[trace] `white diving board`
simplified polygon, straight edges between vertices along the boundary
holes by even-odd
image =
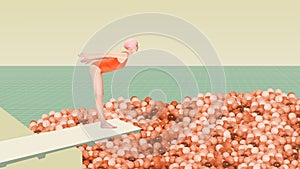
[[[60,130],[37,134],[6,140],[0,142],[0,168],[7,165],[7,164],[34,157],[44,158],[46,154],[52,152],[61,150],[80,145],[87,143],[91,143],[97,141],[122,135],[129,133],[135,133],[140,132],[141,128],[132,125],[120,120],[116,119],[108,120],[110,124],[117,126],[117,128],[109,129],[100,127],[100,122],[82,125],[82,124],[73,127]]]

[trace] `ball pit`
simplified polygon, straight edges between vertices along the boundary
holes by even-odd
[[[104,105],[106,119],[118,118],[141,128],[140,132],[136,134],[129,134],[97,142],[93,146],[83,145],[76,147],[82,151],[82,168],[94,169],[109,168],[168,169],[200,169],[204,168],[253,169],[265,169],[269,168],[292,169],[300,168],[300,101],[293,92],[286,94],[279,90],[269,89],[265,91],[259,90],[246,93],[237,93],[233,90],[227,94],[222,94],[215,95],[210,93],[200,94],[193,98],[186,96],[181,103],[174,101],[168,103],[152,100],[149,96],[142,100],[134,96],[129,99],[120,97],[116,100],[112,99]],[[90,123],[98,121],[95,107],[87,111],[83,106],[78,109],[64,109],[59,112],[50,111],[49,114],[44,114],[38,121],[32,120],[29,125],[29,129],[36,133],[47,132],[75,126],[81,123]]]

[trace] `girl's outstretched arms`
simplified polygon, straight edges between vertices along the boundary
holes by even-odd
[[[123,52],[119,52],[121,53],[80,53],[78,56],[83,59],[80,61],[87,64],[95,60],[98,60],[108,58],[112,58],[112,57],[120,59],[126,58],[128,54]]]

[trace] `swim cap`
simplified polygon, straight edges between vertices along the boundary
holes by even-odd
[[[137,40],[133,38],[131,38],[127,39],[124,43],[124,48],[128,50],[134,49],[137,50],[137,46],[138,44]]]

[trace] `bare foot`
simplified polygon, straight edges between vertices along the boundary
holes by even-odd
[[[77,114],[79,122],[83,124],[87,124],[88,122],[87,117],[86,119],[86,114],[84,110],[85,109],[81,107],[81,108],[78,109],[78,113]]]
[[[117,126],[115,126],[105,121],[106,122],[101,122],[101,128],[117,128]]]

